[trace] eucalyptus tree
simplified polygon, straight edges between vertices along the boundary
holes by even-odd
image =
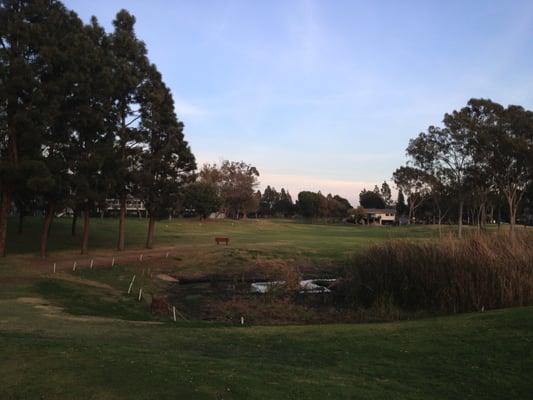
[[[183,134],[184,124],[178,120],[174,110],[174,103],[170,90],[163,82],[160,74],[153,64],[148,69],[147,78],[141,87],[139,93],[140,114],[141,118],[139,127],[143,138],[143,151],[140,159],[139,188],[139,195],[143,199],[149,217],[146,247],[152,249],[154,237],[156,220],[172,212],[172,208],[176,205],[178,197],[184,186],[194,180],[194,172],[196,168],[195,159]]]
[[[494,186],[505,198],[507,202],[511,232],[514,230],[518,208],[528,186],[533,180],[531,164],[533,159],[533,112],[526,110],[522,107],[511,105],[506,108],[497,103],[484,99],[471,99],[468,104],[462,111],[473,116],[471,124],[475,126],[477,134],[475,143],[477,151],[477,156],[485,174],[489,174]]]
[[[199,174],[201,179],[205,181],[214,183],[222,200],[222,208],[226,214],[238,219],[241,215],[245,215],[248,210],[255,207],[256,188],[259,184],[258,180],[259,172],[255,167],[242,161],[237,162],[235,161],[224,160],[220,166],[213,164],[205,164]],[[279,197],[277,192],[268,191],[272,198],[268,199],[269,203],[274,201]],[[263,198],[263,212],[271,212],[271,211],[264,209],[266,198]]]
[[[255,194],[255,190],[259,183],[258,181],[259,173],[255,167],[242,161],[237,162],[225,160],[220,167],[220,172],[222,177],[221,184],[221,191],[225,207],[234,218],[238,219],[241,215],[245,215],[248,207],[252,201]]]
[[[280,199],[280,195],[275,188],[268,185],[265,189],[261,197],[259,208],[259,213],[264,217],[271,217],[275,210],[275,206]]]
[[[210,182],[199,180],[187,186],[184,191],[183,198],[183,206],[185,210],[199,216],[204,219],[208,217],[209,214],[218,210],[221,204],[221,200],[215,185]]]
[[[442,184],[450,188],[456,196],[458,204],[458,236],[462,236],[464,205],[467,189],[466,184],[467,172],[475,163],[472,147],[472,127],[467,123],[468,117],[464,111],[459,112],[454,111],[450,114],[444,114],[444,128],[430,126],[427,131],[420,133],[418,137],[411,141],[408,148],[408,153],[421,170],[439,179]]]
[[[408,209],[409,210],[408,217],[409,224],[411,223],[415,215],[415,211],[423,202],[429,192],[428,177],[424,171],[420,169],[408,166],[402,166],[393,173],[393,181],[402,193],[407,195]]]
[[[439,230],[439,234],[441,234],[441,225],[443,220],[451,209],[450,194],[451,189],[450,185],[453,180],[450,179],[450,170],[443,167],[442,160],[439,156],[440,145],[442,142],[435,140],[438,129],[430,126],[427,133],[421,133],[417,138],[410,140],[406,153],[409,157],[408,164],[419,170],[421,176],[425,182],[426,188],[435,210],[437,214],[436,218]]]

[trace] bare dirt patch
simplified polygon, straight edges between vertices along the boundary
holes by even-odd
[[[163,281],[170,282],[178,282],[178,279],[175,278],[167,274],[159,273],[161,274],[157,274],[156,277],[157,278]]]
[[[18,303],[34,306],[32,307],[39,311],[41,315],[45,317],[78,322],[121,322],[139,325],[148,325],[161,324],[161,322],[155,321],[135,321],[125,320],[107,317],[91,316],[76,316],[66,313],[63,308],[52,304],[48,302],[44,299],[39,297],[21,297],[14,300]]]

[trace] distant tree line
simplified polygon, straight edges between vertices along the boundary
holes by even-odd
[[[376,185],[372,191],[364,189],[359,193],[359,203],[361,207],[366,208],[382,209],[394,207],[394,203],[392,199],[392,192],[390,187],[387,182],[383,182],[380,188]]]
[[[259,218],[286,218],[296,216],[312,219],[324,219],[328,221],[338,221],[349,216],[352,207],[348,200],[338,195],[329,194],[325,196],[320,192],[301,191],[294,202],[289,191],[283,188],[279,192],[273,187],[267,186],[262,193],[257,189],[259,173],[255,167],[246,163],[225,160],[220,165],[214,164],[206,164],[199,171],[197,181],[184,188],[180,211],[182,215],[206,218],[212,213],[219,212],[228,217],[237,219],[250,217]]]
[[[184,125],[176,117],[172,95],[154,64],[148,60],[145,44],[135,36],[135,18],[125,10],[120,11],[113,22],[114,31],[107,34],[94,17],[86,24],[58,0],[0,0],[0,254],[6,254],[7,218],[15,203],[21,222],[26,213],[40,209],[45,214],[40,245],[41,256],[46,256],[48,237],[55,213],[67,207],[83,216],[82,254],[88,251],[91,213],[110,197],[120,200],[119,231],[116,248],[124,250],[126,199],[131,193],[144,202],[149,219],[146,247],[152,247],[156,220],[172,212],[184,185],[194,180],[195,159],[183,134]]]
[[[465,222],[475,224],[482,230],[488,221],[508,221],[513,232],[518,219],[525,223],[532,223],[533,206],[533,113],[520,106],[511,105],[506,107],[487,99],[471,99],[464,108],[444,115],[442,127],[431,126],[409,142],[407,149],[408,163],[394,171],[393,179],[401,194],[406,196],[409,221],[417,219],[432,221],[440,225],[444,221],[455,221],[458,225],[458,235],[462,235],[462,227]]]

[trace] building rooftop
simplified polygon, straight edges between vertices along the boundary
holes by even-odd
[[[397,211],[393,208],[378,209],[376,208],[365,208],[364,211],[369,214],[395,214],[396,212]]]

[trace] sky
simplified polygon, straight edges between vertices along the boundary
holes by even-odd
[[[218,162],[224,159],[247,162],[259,168],[262,189],[267,185],[288,188],[294,198],[301,189],[339,194],[356,205],[359,191],[390,179],[394,170],[406,162],[405,151],[408,141],[429,126],[440,124],[444,113],[460,108],[472,97],[489,98],[502,104],[518,104],[533,110],[533,2],[516,0],[498,1],[395,1],[287,0],[283,1],[69,0],[64,3],[87,22],[93,14],[109,32],[116,13],[124,7],[137,17],[136,34],[147,44],[149,59],[157,65],[174,96],[177,115],[185,124],[185,135],[199,164]]]

